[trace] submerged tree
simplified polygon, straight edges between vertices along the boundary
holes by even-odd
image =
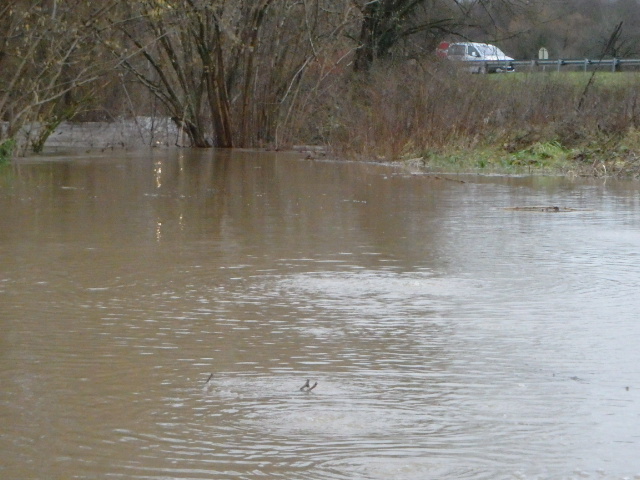
[[[327,12],[319,8],[319,0],[140,0],[132,3],[124,2],[130,7],[129,18],[112,24],[123,34],[121,41],[110,40],[110,47],[125,67],[155,96],[160,100],[177,126],[186,133],[194,147],[237,147],[254,146],[271,140],[281,115],[290,107],[296,96],[291,93],[327,40],[321,33],[322,28],[335,28],[335,24],[318,20]]]

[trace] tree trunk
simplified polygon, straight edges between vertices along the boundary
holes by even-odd
[[[225,68],[224,57],[222,49],[221,33],[217,22],[214,26],[216,42],[213,57],[207,60],[209,67],[206,73],[206,78],[209,104],[214,128],[214,146],[222,148],[230,148],[234,147],[232,128],[232,119],[229,98],[225,80]]]
[[[240,126],[241,124],[239,139],[241,146],[246,146],[249,142],[249,131],[253,122],[250,121],[252,116],[250,112],[251,105],[256,101],[251,87],[254,81],[254,69],[255,57],[258,53],[257,48],[257,43],[259,35],[259,31],[266,11],[273,0],[263,0],[257,5],[253,6],[250,16],[251,21],[246,29],[246,33],[243,48],[245,53],[244,68],[244,83],[242,91],[242,108],[240,114]]]

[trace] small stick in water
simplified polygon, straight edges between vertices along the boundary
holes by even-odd
[[[310,386],[310,382],[309,379],[307,379],[305,384],[298,390],[303,391],[307,391],[307,388],[308,390]]]
[[[209,383],[209,382],[212,378],[213,377],[213,373],[212,372],[205,383],[205,385]]]
[[[312,391],[318,384],[317,380],[313,385],[314,386],[309,387],[307,391],[308,392]]]

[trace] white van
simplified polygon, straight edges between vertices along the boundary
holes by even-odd
[[[471,62],[477,62],[477,65],[470,66],[469,70],[474,73],[492,73],[497,72],[514,71],[513,67],[505,63],[505,65],[488,64],[485,62],[512,61],[514,59],[506,55],[497,46],[483,43],[463,42],[461,43],[453,43],[449,44],[446,54],[447,58],[454,61]]]

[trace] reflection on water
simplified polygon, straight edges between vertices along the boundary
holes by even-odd
[[[3,478],[290,478],[326,479],[639,478],[640,363],[637,291],[640,285],[640,198],[634,183],[591,183],[545,178],[465,178],[463,183],[378,165],[305,161],[286,153],[156,151],[111,157],[63,157],[21,162],[1,174],[0,188],[0,473]],[[522,205],[561,205],[572,212],[532,212],[505,209]],[[307,378],[319,385],[311,392],[299,391]]]

